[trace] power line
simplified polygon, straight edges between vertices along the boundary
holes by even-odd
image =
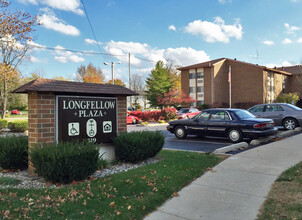
[[[93,28],[89,17],[83,0],[81,0],[81,2],[83,6],[84,11],[89,24],[91,30],[95,41],[96,41],[96,44],[105,61],[107,61],[104,55],[103,56],[103,52],[101,48],[98,43],[98,41],[96,37],[96,35]]]

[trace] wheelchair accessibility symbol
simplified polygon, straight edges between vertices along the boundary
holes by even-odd
[[[86,124],[86,132],[89,137],[94,137],[96,135],[97,131],[97,122],[93,119],[89,119]]]
[[[79,127],[79,123],[77,122],[72,122],[68,124],[68,135],[71,136],[78,136],[80,133]]]

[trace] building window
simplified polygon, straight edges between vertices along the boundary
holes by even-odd
[[[274,100],[274,73],[272,72],[268,72],[268,80],[267,91],[267,95],[268,103],[272,103]]]
[[[197,73],[197,78],[203,78],[203,73],[199,73],[201,72]]]
[[[195,87],[189,87],[190,94],[191,93],[195,93]]]
[[[198,78],[197,83],[203,83],[203,79],[199,79]]]
[[[203,92],[203,88],[204,90],[203,86],[199,86],[198,88],[197,86],[197,92]]]
[[[195,73],[190,73],[189,75],[189,79],[195,79],[196,77]]]
[[[204,94],[198,94],[198,98],[203,98],[204,96]]]

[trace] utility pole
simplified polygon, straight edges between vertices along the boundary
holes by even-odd
[[[129,54],[129,88],[131,91],[131,71],[130,58],[131,56],[129,52],[128,56]],[[132,102],[132,96],[129,97],[130,106],[131,108]]]

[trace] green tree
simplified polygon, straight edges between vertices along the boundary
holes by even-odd
[[[169,68],[165,65],[164,65],[163,61],[158,61],[156,64],[155,68],[151,71],[149,78],[147,78],[146,83],[146,91],[145,91],[147,99],[149,100],[151,106],[156,107],[161,106],[163,105],[158,102],[158,97],[163,97],[165,93],[168,93],[174,85],[175,79],[171,73],[169,72]]]

